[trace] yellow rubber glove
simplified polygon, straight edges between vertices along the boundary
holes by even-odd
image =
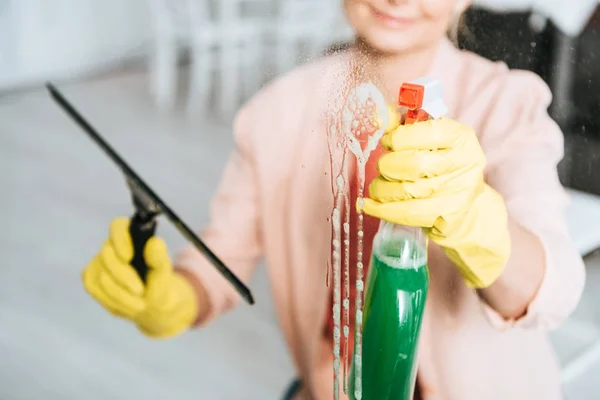
[[[484,182],[485,157],[475,133],[470,127],[450,119],[443,118],[409,125],[401,125],[387,132],[381,140],[382,146],[391,152],[379,158],[378,167],[380,174],[369,186],[370,199],[365,199],[363,210],[366,214],[397,224],[425,228],[430,239],[442,247],[470,287],[481,288],[491,285],[501,273],[508,260],[510,252],[510,239],[507,226],[507,213],[503,199],[499,194]]]
[[[144,250],[144,257],[149,269],[145,286],[130,263],[134,252],[129,230],[129,218],[117,218],[111,223],[109,239],[105,243],[100,252],[87,266],[83,274],[83,281],[86,291],[106,309],[114,315],[133,321],[142,333],[153,338],[165,338],[179,334],[191,326],[197,315],[197,299],[193,288],[185,278],[173,271],[165,242],[154,236],[147,243]]]

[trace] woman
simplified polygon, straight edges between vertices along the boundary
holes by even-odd
[[[302,67],[272,82],[242,108],[233,127],[236,145],[213,201],[211,221],[201,236],[237,275],[247,282],[260,258],[265,257],[279,320],[297,368],[300,383],[295,385],[294,399],[331,400],[333,391],[331,335],[328,322],[331,296],[324,282],[331,246],[331,172],[327,136],[327,115],[357,70],[362,77],[375,77],[382,92],[393,102],[401,83],[426,75],[441,80],[451,118],[391,129],[381,142],[389,153],[381,158],[378,177],[372,160],[367,168],[370,200],[365,203],[366,224],[382,219],[425,228],[432,242],[429,251],[431,282],[421,335],[417,392],[424,399],[552,400],[561,398],[558,362],[545,332],[559,325],[575,309],[584,285],[584,266],[569,238],[564,218],[566,195],[557,178],[556,166],[562,155],[562,133],[546,113],[551,94],[541,80],[530,72],[514,71],[453,47],[445,34],[468,5],[468,0],[345,0],[345,10],[358,38],[354,48]],[[184,249],[171,265],[165,243],[153,237],[144,250],[150,270],[145,287],[129,265],[132,255],[127,219],[119,218],[111,223],[110,236],[97,257],[87,266],[83,277],[86,290],[110,312],[134,322],[143,333],[152,337],[171,337],[193,326],[203,326],[239,302],[237,294],[194,248]],[[367,229],[364,243],[372,242],[373,229]]]

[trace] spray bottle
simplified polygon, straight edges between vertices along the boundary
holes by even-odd
[[[374,239],[371,261],[367,279],[362,324],[362,357],[353,359],[350,380],[350,400],[412,400],[415,388],[419,337],[429,283],[429,273],[427,265],[427,238],[421,228],[407,227],[382,221]],[[400,89],[398,105],[407,109],[404,119],[405,125],[443,116],[448,111],[443,103],[441,82],[428,78],[421,78],[412,82],[403,84]]]

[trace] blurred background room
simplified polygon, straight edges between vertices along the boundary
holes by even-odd
[[[257,274],[251,284],[258,303],[253,308],[243,305],[207,329],[190,332],[173,340],[156,342],[143,337],[129,324],[113,318],[86,295],[80,281],[81,270],[105,237],[108,223],[113,217],[132,213],[129,194],[120,172],[50,99],[43,84],[51,80],[185,221],[198,230],[206,223],[209,202],[232,145],[231,123],[238,107],[270,79],[353,39],[337,0],[0,0],[0,222],[4,230],[0,233],[0,400],[190,399],[277,399],[295,373],[276,321],[264,270]],[[479,0],[466,12],[460,32],[460,46],[494,60],[502,60],[511,67],[532,70],[547,82],[555,97],[549,113],[564,128],[566,157],[559,167],[560,178],[572,197],[567,222],[588,269],[585,294],[576,312],[552,337],[563,366],[562,377],[570,400],[600,399],[600,160],[600,5],[598,0]],[[159,232],[175,250],[186,242],[167,221],[159,223]]]

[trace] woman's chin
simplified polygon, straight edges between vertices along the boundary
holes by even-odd
[[[413,45],[413,40],[405,35],[368,35],[362,37],[362,41],[377,53],[388,54],[397,54],[409,51]]]

